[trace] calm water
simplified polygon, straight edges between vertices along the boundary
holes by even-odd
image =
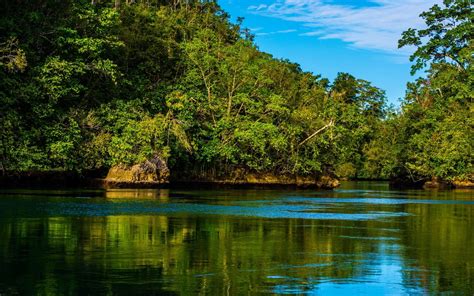
[[[19,294],[103,294],[186,295],[315,294],[330,295],[357,294],[390,295],[421,294],[474,295],[474,191],[391,191],[385,183],[346,183],[336,191],[217,190],[135,190],[81,191],[0,190],[0,295]]]

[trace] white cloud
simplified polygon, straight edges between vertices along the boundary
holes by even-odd
[[[354,6],[337,4],[332,0],[275,0],[274,4],[268,5],[251,6],[247,8],[254,13],[303,24],[307,32],[300,34],[304,36],[315,36],[321,39],[338,39],[344,41],[357,48],[383,51],[387,53],[407,55],[411,49],[397,49],[397,44],[402,32],[408,28],[423,28],[423,20],[418,16],[421,12],[426,10],[436,3],[440,4],[442,0],[370,0],[370,6]]]
[[[266,6],[268,5],[262,4],[258,5],[257,7],[257,5],[253,5],[248,7],[248,9],[255,10],[257,11],[262,10],[268,7]]]
[[[289,29],[287,30],[283,30],[268,32],[258,32],[254,34],[257,36],[264,36],[278,34],[286,34],[296,32],[298,31],[294,29]]]
[[[279,34],[283,34],[290,33],[298,31],[294,29],[289,29],[288,30],[284,30],[276,31],[275,33]]]

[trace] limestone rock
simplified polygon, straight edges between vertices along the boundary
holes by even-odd
[[[131,166],[126,166],[120,165],[112,167],[109,171],[105,180],[106,184],[110,187],[137,186],[156,185],[169,183],[169,170],[165,161],[159,156],[155,155],[154,157],[142,163]]]
[[[474,179],[472,178],[468,178],[470,179],[456,180],[452,181],[452,185],[457,189],[474,189]]]
[[[176,184],[184,184],[188,183],[197,184],[231,186],[249,186],[264,187],[287,186],[300,188],[333,189],[339,186],[339,182],[338,180],[328,176],[302,176],[290,174],[281,174],[269,172],[250,172],[246,169],[238,167],[230,171],[223,172],[188,172],[188,174],[180,175],[173,175],[173,182]]]

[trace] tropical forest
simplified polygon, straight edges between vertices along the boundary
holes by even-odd
[[[474,295],[474,100],[474,8],[471,0],[256,0],[0,0],[0,295],[442,295]],[[407,80],[395,75],[405,64]],[[386,39],[393,43],[391,51],[409,54],[387,53]],[[402,90],[397,98],[392,87]]]
[[[299,65],[260,51],[250,31],[239,22],[233,23],[215,1],[71,1],[2,1],[0,27],[1,44],[0,51],[1,149],[0,168],[3,175],[37,171],[73,171],[84,175],[88,172],[141,163],[156,156],[165,161],[172,175],[182,178],[205,176],[209,179],[230,176],[237,170],[244,173],[270,173],[275,175],[330,176],[338,178],[387,179],[395,178],[416,182],[437,178],[448,181],[468,181],[473,179],[473,25],[470,1],[446,1],[444,6],[435,6],[421,15],[427,25],[424,30],[407,29],[400,38],[399,47],[415,46],[416,50],[411,57],[413,74],[425,74],[409,85],[399,110],[387,104],[385,92],[370,82],[342,72],[332,81],[313,73],[303,71]]]

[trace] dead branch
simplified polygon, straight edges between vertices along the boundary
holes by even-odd
[[[334,121],[332,118],[329,123],[324,126],[312,134],[304,140],[297,145],[300,146],[302,145],[314,137],[321,132],[325,130],[325,129],[334,125]]]

